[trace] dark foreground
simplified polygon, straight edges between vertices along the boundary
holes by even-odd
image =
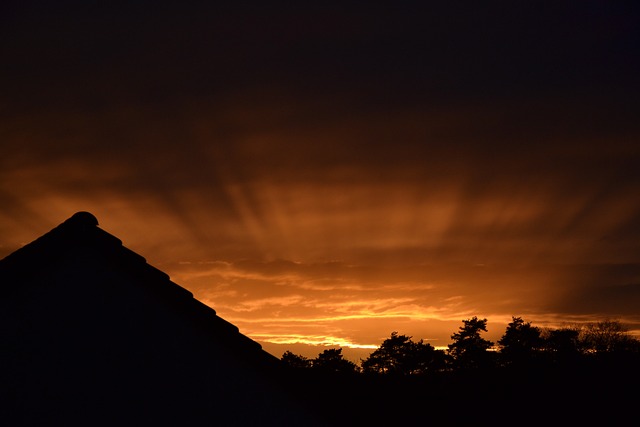
[[[449,425],[491,425],[495,426],[604,424],[609,426],[626,425],[637,416],[639,368],[637,364],[619,364],[611,366],[586,366],[527,369],[499,369],[471,372],[452,372],[417,378],[355,375],[332,375],[309,370],[289,374],[292,387],[298,400],[327,425],[338,426],[418,426],[445,423]]]

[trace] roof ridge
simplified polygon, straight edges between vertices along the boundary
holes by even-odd
[[[215,333],[219,340],[234,339],[236,344],[250,351],[258,350],[271,358],[276,358],[263,349],[261,344],[240,332],[238,327],[217,315],[216,310],[195,298],[192,292],[172,281],[169,275],[148,263],[144,257],[123,245],[121,240],[99,227],[98,219],[88,211],[79,211],[45,234],[15,251],[0,261],[0,270],[11,275],[22,275],[37,271],[33,266],[50,265],[58,261],[67,254],[74,254],[95,251],[97,255],[110,261],[116,268],[125,270],[130,274],[139,278],[141,286],[149,289],[156,295],[162,295],[185,308],[192,311],[194,318],[198,318],[201,326],[210,333]]]
[[[60,224],[41,236],[19,248],[4,258],[0,260],[0,268],[4,267],[9,269],[11,265],[19,262],[19,259],[25,256],[38,256],[37,253],[53,242],[58,240],[65,244],[70,246],[74,243],[85,242],[89,241],[91,237],[97,237],[97,241],[106,243],[111,246],[123,246],[122,241],[113,235],[99,228],[97,218],[92,214],[86,211],[79,211]]]

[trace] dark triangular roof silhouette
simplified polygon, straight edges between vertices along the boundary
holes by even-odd
[[[78,212],[54,229],[0,261],[2,354],[2,396],[17,424],[67,425],[71,424],[128,423],[186,425],[202,424],[229,425],[314,424],[295,404],[279,381],[280,361],[262,349],[259,344],[239,332],[238,328],[217,315],[213,309],[193,298],[192,293],[171,281],[168,275],[148,264],[144,258],[125,247],[119,239],[100,228],[97,219],[89,212]]]

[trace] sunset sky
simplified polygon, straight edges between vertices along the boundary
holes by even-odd
[[[555,327],[575,322],[615,319],[640,332],[640,6],[634,1],[574,1],[322,2],[315,5],[277,2],[139,1],[7,1],[0,6],[0,259],[53,228],[78,211],[91,211],[104,228],[279,358],[286,349],[313,357],[328,345],[344,347],[349,358],[364,357],[394,331],[444,347],[466,318],[488,318],[488,339],[498,340],[513,315],[539,326]]]

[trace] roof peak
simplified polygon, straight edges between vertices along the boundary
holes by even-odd
[[[99,225],[97,218],[92,214],[86,211],[78,211],[64,222],[67,223],[71,223],[82,226],[87,227],[94,227]]]

